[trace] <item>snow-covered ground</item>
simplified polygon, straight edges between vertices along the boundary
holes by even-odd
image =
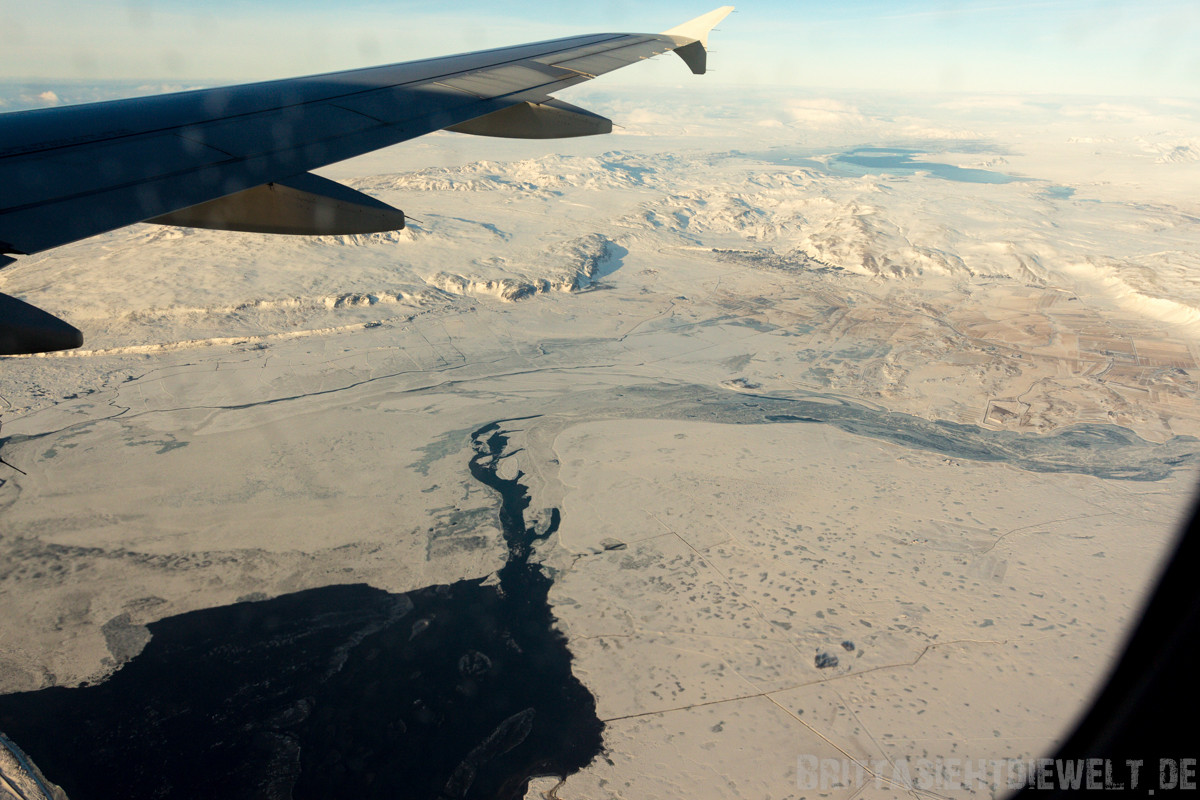
[[[714,94],[697,110],[691,88],[673,96],[584,90],[568,98],[624,125],[613,136],[556,143],[508,142],[440,133],[321,171],[404,209],[413,221],[402,233],[293,239],[137,225],[20,261],[0,273],[0,289],[62,316],[85,332],[82,351],[0,360],[4,458],[29,474],[1,474],[0,691],[100,680],[119,665],[101,627],[124,613],[136,624],[245,597],[355,581],[397,591],[493,572],[504,559],[491,497],[468,476],[469,432],[491,421],[538,415],[507,427],[523,449],[504,463],[528,477],[533,508],[561,508],[562,529],[538,554],[556,576],[550,599],[606,728],[607,755],[557,789],[557,797],[783,797],[795,793],[798,758],[1034,757],[1054,745],[1103,674],[1189,502],[1196,477],[1200,319],[1200,106],[1186,101],[1101,101],[1077,98],[816,96],[794,93]],[[872,429],[745,417],[757,399],[852,405]],[[1111,451],[1078,455],[1052,437],[1080,425],[1126,437]],[[1025,437],[1047,443],[1043,461],[980,460],[972,446],[1008,448]],[[967,424],[971,444],[912,444],[926,422]],[[1119,480],[1095,466],[1112,462],[1147,480]]]

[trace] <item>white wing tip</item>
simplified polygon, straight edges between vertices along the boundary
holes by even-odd
[[[706,48],[708,35],[712,29],[734,10],[734,6],[723,6],[663,32],[664,35],[700,41]]]

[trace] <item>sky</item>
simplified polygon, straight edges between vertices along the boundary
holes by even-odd
[[[966,1],[850,0],[845,2],[761,0],[745,3],[713,33],[709,81],[726,85],[907,92],[1006,92],[1200,98],[1200,2],[1185,0],[1138,3],[1103,0]],[[657,32],[712,9],[718,3],[666,0],[651,4],[612,0],[589,3],[540,3],[468,0],[448,4],[346,0],[336,3],[311,0],[127,0],[80,3],[76,0],[0,0],[0,30],[6,32],[0,54],[0,80],[29,82],[131,80],[165,84],[205,85],[283,77],[421,58],[583,33],[610,31]],[[603,78],[608,85],[674,86],[691,78],[681,61],[663,58]]]

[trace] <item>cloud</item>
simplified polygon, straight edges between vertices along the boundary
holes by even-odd
[[[53,90],[46,90],[37,95],[36,99],[39,103],[47,105],[58,105],[61,101],[58,95]]]
[[[983,110],[1010,111],[1027,111],[1034,107],[1026,98],[1012,95],[984,95],[962,97],[940,103],[936,107],[948,110],[965,111]]]
[[[912,138],[942,140],[976,140],[985,138],[983,133],[969,128],[949,128],[926,124],[920,121],[916,121],[905,125],[900,129],[904,135]]]
[[[1181,98],[1161,97],[1156,100],[1163,105],[1177,108],[1196,109],[1200,109],[1200,103],[1194,101]]]
[[[1126,104],[1102,102],[1100,103],[1063,106],[1062,113],[1066,117],[1085,118],[1100,122],[1125,122],[1150,119],[1156,116],[1144,108]]]
[[[866,118],[855,106],[829,98],[791,99],[783,104],[779,117],[782,121],[803,127],[815,128],[841,126],[849,124],[861,124]]]

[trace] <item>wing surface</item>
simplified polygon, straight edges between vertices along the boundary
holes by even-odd
[[[733,9],[726,7],[663,34],[593,34],[426,60],[283,80],[0,115],[0,266],[5,254],[31,254],[129,224],[158,217],[267,184],[300,176],[312,169],[448,127],[490,135],[570,135],[601,131],[600,118],[576,108],[575,125],[564,123],[574,107],[552,100],[551,93],[667,51],[703,45],[708,29]],[[703,61],[685,58],[694,71],[703,72]],[[467,124],[493,114],[489,122]],[[539,129],[523,134],[520,126]]]

